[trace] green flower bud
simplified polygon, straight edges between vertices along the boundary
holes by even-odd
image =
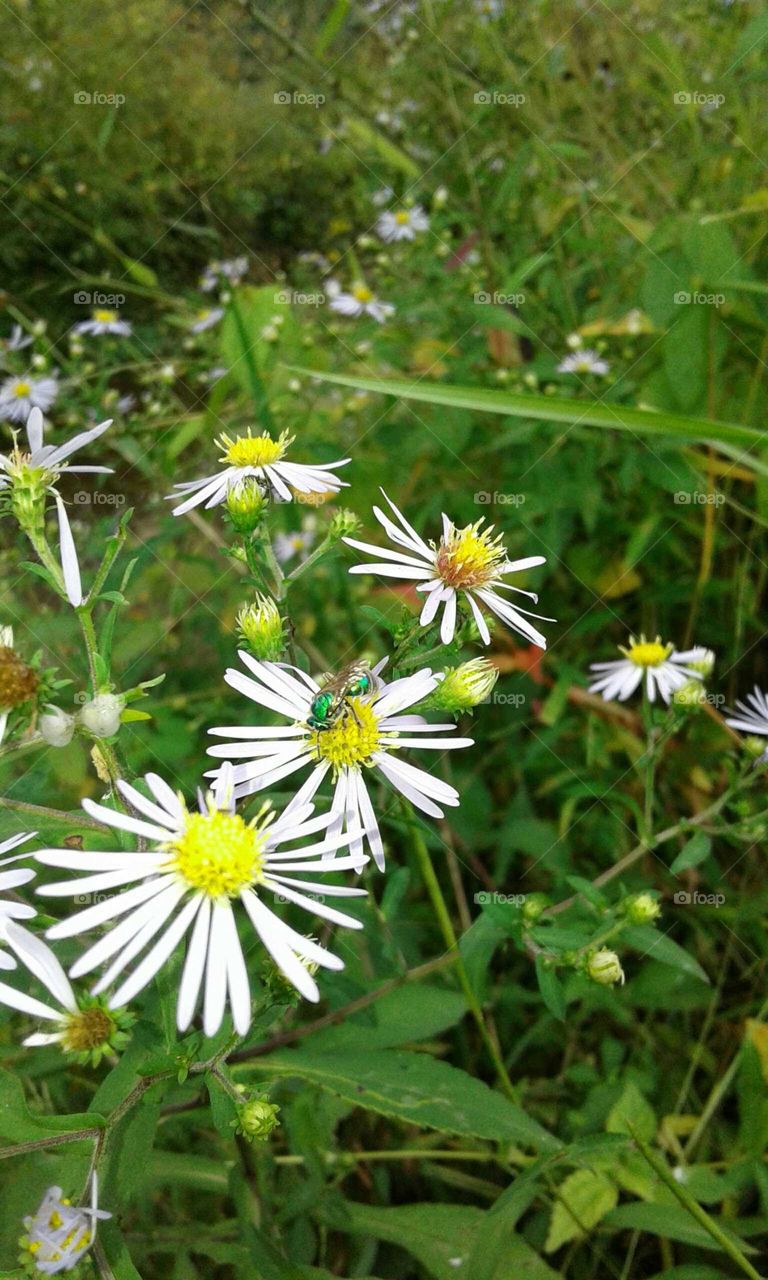
[[[481,657],[464,663],[454,668],[447,669],[443,674],[443,679],[420,705],[425,709],[455,713],[471,709],[486,700],[494,687],[499,673],[497,668],[487,659]]]
[[[625,899],[624,908],[628,920],[636,924],[644,924],[651,923],[659,917],[661,910],[659,902],[649,893],[641,893]]]
[[[279,1106],[271,1103],[265,1098],[256,1098],[237,1107],[237,1122],[236,1131],[244,1136],[249,1142],[266,1140],[279,1123],[277,1117],[280,1110]]]
[[[687,707],[697,707],[703,704],[706,699],[706,691],[701,681],[694,679],[690,679],[673,693],[673,700],[675,704]]]
[[[702,675],[706,679],[711,675],[714,668],[715,660],[715,655],[713,651],[702,646],[698,646],[692,651],[694,656],[685,660],[686,666]]]
[[[759,759],[767,754],[768,750],[766,740],[756,735],[750,735],[742,739],[742,746],[748,755],[755,759]]]
[[[524,920],[527,924],[531,924],[537,921],[550,904],[550,900],[545,894],[539,893],[534,893],[526,896],[525,901],[522,907],[522,915]]]
[[[601,948],[592,954],[587,961],[585,971],[591,980],[601,985],[613,985],[618,983],[623,985],[625,977],[618,955],[613,951],[605,948]]]
[[[258,528],[264,516],[267,503],[267,497],[264,487],[257,477],[247,477],[229,489],[226,501],[226,506],[232,525],[237,532],[247,534]]]
[[[268,661],[278,661],[283,655],[284,645],[283,622],[276,604],[268,597],[258,593],[255,602],[243,606],[238,613],[236,623],[240,636],[256,658]]]
[[[342,509],[335,512],[331,519],[328,530],[328,537],[337,540],[354,534],[360,526],[360,521],[355,513],[347,509]]]

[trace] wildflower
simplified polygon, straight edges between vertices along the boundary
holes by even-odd
[[[468,604],[484,643],[490,645],[490,634],[480,604],[539,647],[546,648],[546,639],[526,618],[540,616],[515,607],[500,595],[501,590],[526,595],[537,603],[538,596],[503,581],[504,576],[546,563],[545,557],[535,556],[509,561],[500,535],[494,535],[493,527],[484,528],[482,519],[459,529],[443,514],[443,534],[439,543],[426,544],[384,492],[385,498],[396,518],[397,524],[376,506],[373,513],[397,549],[386,549],[350,538],[343,539],[349,546],[381,558],[378,562],[351,567],[350,573],[371,573],[418,582],[417,590],[427,595],[420,617],[421,626],[429,626],[442,608],[441,640],[448,645],[455,633],[459,600]]]
[[[601,948],[592,954],[587,961],[585,971],[591,980],[601,985],[614,985],[618,983],[623,985],[625,981],[625,976],[618,955],[613,951],[606,948]]]
[[[576,350],[571,354],[567,355],[557,366],[557,373],[593,374],[603,376],[609,372],[611,366],[596,351],[586,348]]]
[[[304,562],[316,539],[316,532],[313,524],[305,522],[301,530],[288,533],[276,533],[274,540],[273,547],[276,558],[279,564],[285,564],[295,556],[299,556],[299,562]]]
[[[607,702],[616,698],[624,702],[643,682],[649,701],[655,702],[657,691],[665,703],[669,704],[672,695],[690,679],[701,680],[701,675],[686,664],[695,650],[676,652],[671,644],[663,644],[658,636],[655,641],[648,641],[642,634],[638,640],[631,636],[629,648],[618,646],[625,658],[611,662],[591,664],[590,670],[601,673],[588,688],[591,693],[600,693]]]
[[[746,695],[745,701],[736,700],[735,709],[726,720],[727,726],[751,735],[768,736],[768,697],[756,684],[752,692]]]
[[[0,859],[0,895],[9,890],[14,890],[33,879],[36,871],[29,868],[20,868],[8,871],[1,869],[28,857],[27,852]],[[7,900],[0,896],[0,942],[8,944],[7,931],[13,921],[23,919],[32,919],[37,913],[34,907],[11,900]],[[0,842],[0,854],[6,853],[33,838],[36,833],[20,833]],[[0,946],[0,970],[13,970],[16,966],[16,959]]]
[[[661,912],[660,904],[652,894],[647,892],[634,895],[626,900],[624,906],[627,918],[634,924],[644,924],[651,923],[657,919]]]
[[[130,323],[121,319],[119,310],[98,308],[93,311],[90,320],[79,322],[73,326],[71,332],[76,335],[82,335],[101,336],[105,335],[122,336],[130,336],[132,332],[132,327]]]
[[[403,240],[413,241],[417,234],[429,229],[429,219],[421,205],[416,205],[411,208],[403,208],[395,211],[389,210],[380,215],[376,224],[376,230],[381,239],[388,243],[397,242]]]
[[[111,1218],[111,1213],[97,1208],[97,1178],[95,1171],[92,1176],[91,1208],[72,1206],[70,1200],[63,1197],[62,1187],[49,1186],[36,1213],[23,1219],[26,1234],[21,1238],[22,1262],[32,1270],[51,1275],[72,1270],[94,1243],[97,1221]]]
[[[249,259],[244,255],[232,259],[216,260],[210,263],[206,268],[200,279],[200,288],[205,292],[212,292],[217,286],[225,281],[230,285],[238,285],[248,271]]]
[[[190,327],[190,332],[197,334],[201,333],[215,326],[220,321],[224,314],[224,308],[220,307],[198,309],[195,322]]]
[[[379,300],[370,288],[362,282],[356,282],[348,292],[343,292],[336,281],[329,281],[326,290],[331,310],[342,315],[352,317],[369,316],[381,323],[395,312],[394,305]]]
[[[26,378],[7,378],[0,388],[0,418],[4,418],[7,422],[26,422],[32,409],[40,409],[44,414],[49,409],[58,395],[59,385],[57,378]]]
[[[25,334],[20,325],[16,322],[12,327],[10,336],[6,339],[0,341],[0,349],[6,353],[23,350],[32,344],[33,338],[32,334]]]
[[[317,1002],[320,992],[304,960],[340,971],[344,962],[282,921],[262,900],[267,893],[277,894],[332,922],[357,929],[361,922],[302,892],[318,893],[318,883],[296,878],[291,872],[315,874],[346,870],[359,860],[348,855],[328,861],[350,838],[328,828],[329,814],[311,818],[312,806],[304,800],[293,803],[278,817],[266,802],[249,823],[236,813],[231,769],[224,767],[194,813],[158,774],[147,774],[145,781],[153,799],[123,781],[117,785],[137,817],[121,813],[85,799],[83,809],[106,826],[143,837],[154,846],[146,853],[44,849],[36,855],[42,864],[88,874],[43,886],[39,892],[53,897],[99,893],[101,900],[51,927],[49,938],[73,937],[124,916],[123,921],[98,939],[71,967],[74,978],[112,961],[92,990],[99,996],[145,947],[145,955],[109,999],[110,1010],[121,1008],[151,981],[191,929],[177,1003],[177,1024],[180,1032],[189,1028],[203,987],[203,1025],[207,1037],[219,1031],[228,1001],[236,1032],[245,1036],[251,1021],[251,996],[234,907],[242,909],[277,966],[305,998]],[[322,897],[364,895],[362,889],[322,883]],[[282,848],[322,831],[319,841],[294,848]],[[135,886],[117,894],[106,892],[127,885]]]

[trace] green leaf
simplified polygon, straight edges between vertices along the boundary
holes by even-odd
[[[712,1236],[683,1209],[677,1206],[647,1203],[635,1203],[614,1208],[605,1218],[604,1226],[610,1230],[636,1230],[671,1240],[712,1250],[717,1248]],[[755,1249],[736,1236],[721,1222],[720,1227],[738,1246],[743,1253],[754,1253]]]
[[[548,966],[543,957],[538,955],[535,961],[536,974],[543,1001],[550,1013],[560,1021],[564,1021],[566,1014],[566,1002],[564,988],[555,970]]]
[[[32,1113],[27,1106],[21,1081],[9,1072],[0,1069],[0,1156],[4,1149],[20,1144],[89,1129],[104,1127],[103,1117],[91,1113],[75,1114],[62,1116]]]
[[[103,1252],[115,1280],[143,1280],[133,1263],[116,1221],[114,1217],[99,1224],[98,1235],[98,1240],[100,1248]]]
[[[515,394],[502,390],[470,386],[457,386],[393,379],[386,380],[327,373],[321,370],[294,367],[293,372],[338,384],[423,402],[539,421],[598,427],[652,436],[664,436],[686,442],[726,443],[756,447],[764,443],[764,435],[756,429],[738,424],[671,412],[645,410],[623,405],[572,399]]]
[[[660,933],[650,925],[634,925],[624,929],[622,937],[630,946],[641,952],[644,957],[650,957],[656,961],[698,978],[705,983],[709,983],[709,979],[705,971],[691,955],[666,935]]]
[[[605,1127],[608,1133],[630,1134],[633,1128],[647,1141],[653,1140],[657,1127],[657,1121],[654,1111],[632,1080],[626,1082],[621,1095],[608,1114]]]
[[[711,840],[705,833],[697,831],[687,842],[672,863],[669,869],[672,874],[677,874],[697,866],[708,857],[711,849]]]
[[[409,985],[394,991],[376,1001],[372,1009],[345,1019],[343,1025],[318,1031],[307,1038],[304,1044],[313,1052],[385,1049],[431,1038],[459,1022],[466,1012],[466,1001],[460,993],[428,985]]]
[[[587,1169],[582,1169],[570,1174],[560,1186],[558,1192],[558,1199],[553,1208],[545,1248],[546,1252],[554,1252],[567,1242],[583,1237],[615,1207],[619,1194],[614,1183],[603,1174]]]
[[[297,1077],[315,1084],[359,1106],[421,1127],[498,1142],[513,1142],[544,1151],[558,1150],[560,1143],[518,1107],[477,1079],[445,1063],[420,1054],[383,1050],[374,1053],[348,1052],[343,1056],[295,1050],[271,1055],[248,1064],[247,1072],[262,1071],[270,1075]]]

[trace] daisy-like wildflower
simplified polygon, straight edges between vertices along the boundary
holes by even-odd
[[[422,626],[429,626],[442,608],[441,641],[446,644],[451,642],[455,633],[459,601],[468,604],[484,643],[490,645],[490,634],[481,605],[534,644],[545,650],[547,640],[527,619],[532,616],[547,622],[552,620],[515,607],[499,593],[509,591],[527,596],[536,603],[537,595],[504,582],[504,576],[546,563],[543,556],[531,556],[510,562],[500,536],[493,533],[493,525],[484,529],[482,520],[458,529],[444,514],[442,539],[437,543],[426,543],[382,490],[395,518],[395,522],[378,507],[373,507],[374,515],[398,550],[383,548],[347,537],[343,539],[349,546],[378,557],[376,562],[352,567],[350,573],[373,573],[392,578],[414,580],[426,598],[420,617]]]
[[[337,313],[349,317],[369,316],[381,323],[395,312],[394,305],[379,300],[370,288],[362,282],[355,282],[349,291],[342,291],[337,282],[329,281],[326,288],[330,309]]]
[[[243,255],[232,259],[212,261],[206,268],[200,278],[199,285],[204,292],[212,292],[223,280],[232,285],[239,284],[247,272],[249,264],[248,257]]]
[[[82,589],[78,559],[65,506],[55,487],[62,473],[75,474],[96,473],[111,474],[111,468],[100,466],[70,466],[69,459],[77,450],[99,438],[112,424],[111,418],[79,433],[66,443],[57,446],[44,444],[44,423],[41,409],[33,408],[25,424],[29,451],[23,451],[16,445],[10,455],[0,455],[0,494],[8,497],[10,507],[24,529],[39,530],[43,519],[46,494],[51,493],[56,504],[59,526],[61,560],[64,583],[69,601],[75,608],[82,603]]]
[[[500,17],[504,11],[504,7],[503,0],[475,0],[475,9],[482,23],[487,23]]]
[[[295,872],[314,876],[359,865],[359,859],[347,855],[328,861],[349,839],[336,830],[326,834],[330,816],[311,817],[313,807],[305,800],[294,802],[278,817],[266,802],[250,823],[236,813],[231,769],[224,767],[194,813],[158,774],[145,775],[151,799],[125,781],[118,784],[125,799],[139,817],[120,813],[86,799],[82,808],[103,824],[146,839],[155,846],[147,852],[82,852],[70,849],[46,849],[35,855],[44,865],[88,873],[83,877],[42,886],[39,893],[55,897],[97,893],[104,899],[49,928],[48,938],[72,937],[125,917],[78,958],[69,973],[75,978],[110,962],[91,993],[99,996],[144,951],[144,955],[108,1001],[111,1010],[129,1003],[154,977],[191,930],[177,1001],[177,1022],[180,1032],[190,1027],[202,989],[204,1034],[214,1036],[222,1022],[228,1001],[237,1034],[245,1035],[251,1023],[251,996],[234,907],[244,912],[277,967],[306,1000],[317,1001],[320,993],[309,968],[314,964],[341,971],[344,962],[282,921],[264,902],[265,895],[276,894],[335,924],[360,929],[360,921],[309,895],[320,892],[324,897],[365,895],[362,889],[296,878]],[[319,840],[298,847],[284,848],[319,832]],[[117,895],[108,891],[133,885]]]
[[[25,1233],[20,1242],[24,1263],[28,1260],[34,1270],[47,1275],[52,1275],[73,1270],[95,1241],[98,1221],[112,1218],[112,1213],[97,1208],[97,1174],[92,1174],[91,1205],[78,1207],[72,1205],[60,1186],[52,1186],[48,1188],[36,1213],[23,1218]]]
[[[287,718],[290,723],[279,726],[218,727],[209,732],[230,741],[208,749],[210,755],[229,761],[247,761],[236,765],[233,774],[238,798],[257,792],[310,765],[312,771],[292,802],[300,805],[311,801],[328,774],[335,783],[331,811],[334,821],[328,833],[346,830],[355,866],[363,866],[366,837],[379,870],[384,868],[383,843],[365,780],[380,776],[423,812],[438,819],[444,816],[441,805],[459,806],[459,794],[453,787],[401,758],[402,748],[441,751],[472,746],[472,739],[453,737],[455,724],[431,724],[420,714],[401,714],[427,698],[441,678],[427,669],[385,685],[378,677],[387,659],[374,667],[364,682],[368,691],[341,698],[338,683],[320,682],[288,664],[258,661],[242,650],[239,655],[250,675],[231,668],[225,674],[226,683],[260,706]],[[328,723],[320,727],[322,716]]]
[[[213,327],[219,323],[224,314],[224,309],[220,307],[200,309],[197,313],[195,322],[190,327],[190,332],[196,334],[203,332]]]
[[[557,366],[557,372],[571,374],[593,374],[603,376],[609,372],[611,366],[594,349],[584,348],[574,351],[565,357]]]
[[[92,313],[90,320],[79,322],[72,327],[72,333],[96,336],[108,335],[119,336],[130,336],[133,328],[129,322],[121,319],[119,311],[115,309],[96,308]]]
[[[673,644],[663,644],[658,636],[653,642],[641,635],[639,641],[631,636],[629,647],[618,646],[625,657],[615,661],[591,664],[591,670],[600,673],[589,687],[589,692],[601,694],[606,701],[617,699],[624,702],[643,683],[650,702],[656,701],[657,691],[664,702],[669,704],[673,694],[690,680],[702,680],[702,674],[689,664],[702,651],[698,648],[680,652],[674,650]]]
[[[223,433],[215,442],[222,450],[220,461],[227,464],[223,470],[202,479],[174,485],[179,494],[168,495],[169,500],[174,500],[181,494],[188,496],[172,511],[176,517],[203,503],[209,509],[224,502],[232,490],[250,477],[262,483],[282,501],[292,501],[292,490],[301,494],[335,493],[347,485],[332,472],[349,462],[349,458],[328,464],[299,464],[285,460],[284,455],[295,438],[283,431],[275,441],[267,431],[255,436],[249,431],[245,436],[233,437]]]
[[[13,377],[5,380],[0,387],[0,418],[12,422],[25,423],[33,407],[45,412],[53,405],[58,393],[59,383],[55,376],[36,379],[26,376],[18,378]]]
[[[741,731],[749,735],[768,736],[768,696],[756,684],[753,691],[746,695],[745,700],[736,700],[734,711],[726,719],[726,724],[733,729]]]
[[[381,214],[376,223],[376,229],[381,239],[388,243],[415,239],[417,233],[427,230],[429,226],[429,219],[421,205],[417,205],[410,208],[405,208],[394,211],[390,210]]]
[[[0,342],[0,348],[5,352],[19,351],[29,346],[33,341],[33,336],[30,334],[25,334],[21,326],[17,323],[12,326],[11,335]]]
[[[2,743],[6,728],[9,714],[15,707],[20,706],[34,696],[38,689],[39,679],[34,669],[24,662],[14,649],[13,630],[12,626],[1,626],[0,631],[0,743]]]
[[[14,890],[34,878],[35,870],[28,868],[19,868],[12,870],[2,870],[12,864],[17,862],[30,855],[26,852],[0,859],[0,895],[4,894],[8,890]],[[0,942],[8,945],[7,932],[13,921],[33,918],[37,913],[35,908],[0,896]],[[0,842],[0,854],[4,854],[33,838],[34,833],[21,833]],[[0,946],[0,970],[10,970],[16,968],[16,959]]]
[[[58,1003],[56,1007],[0,981],[0,1003],[20,1012],[54,1025],[55,1030],[31,1034],[22,1041],[25,1047],[35,1047],[59,1044],[64,1052],[76,1055],[79,1061],[97,1066],[104,1054],[124,1047],[126,1040],[124,1013],[110,1011],[103,1000],[88,996],[78,999],[58,959],[46,944],[28,930],[9,921],[5,927],[6,940],[28,971],[39,979]]]
[[[314,525],[306,521],[301,530],[288,533],[276,533],[273,542],[274,553],[279,564],[285,564],[295,556],[298,556],[300,561],[305,560],[316,540],[316,531]]]

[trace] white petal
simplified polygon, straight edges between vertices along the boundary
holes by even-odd
[[[70,983],[61,965],[51,949],[40,939],[27,930],[9,921],[6,927],[5,935],[9,944],[30,972],[40,980],[65,1009],[74,1012],[77,1008],[77,1003]]]
[[[316,1003],[319,999],[319,991],[315,982],[302,961],[297,957],[290,944],[290,934],[279,918],[260,901],[256,894],[249,890],[242,895],[242,899],[258,935],[277,966],[288,980],[306,999]]]
[[[189,943],[177,1001],[177,1025],[180,1031],[186,1031],[190,1025],[194,1016],[208,952],[211,909],[210,899],[204,898]]]
[[[159,941],[144,958],[126,981],[110,999],[110,1008],[117,1008],[127,1003],[150,982],[177,946],[200,907],[201,898],[195,895],[184,907]]]
[[[18,1011],[34,1017],[55,1021],[61,1018],[61,1012],[24,993],[20,992],[0,981],[0,1002]]]
[[[54,493],[58,514],[61,560],[65,589],[70,603],[74,607],[79,607],[82,603],[82,588],[79,565],[76,550],[64,504],[58,493]]]

